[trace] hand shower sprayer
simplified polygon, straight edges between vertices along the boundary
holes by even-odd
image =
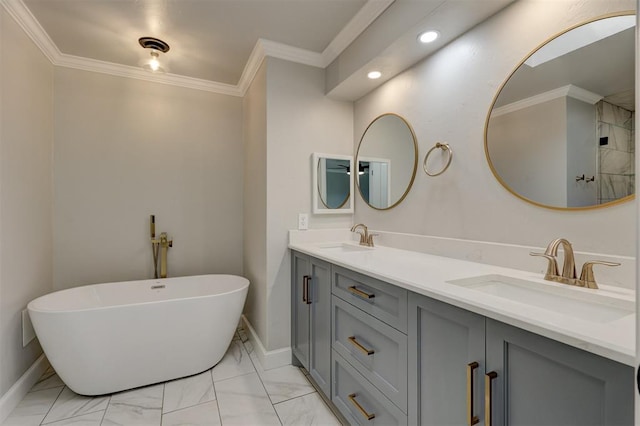
[[[172,247],[173,239],[168,239],[167,232],[162,232],[159,239],[155,239],[155,215],[150,215],[150,235],[152,246],[152,251],[154,263],[154,278],[167,278],[167,257],[168,249]],[[160,273],[158,273],[158,263],[160,266]],[[157,258],[160,253],[160,259]]]

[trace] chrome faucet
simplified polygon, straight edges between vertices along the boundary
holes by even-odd
[[[601,261],[593,261],[585,262],[582,268],[580,279],[576,275],[575,260],[572,246],[569,241],[563,238],[559,238],[551,241],[544,253],[531,252],[530,255],[543,257],[548,260],[548,265],[544,279],[555,282],[589,288],[596,289],[598,288],[593,271],[593,265],[597,264],[609,266],[619,266],[620,263]],[[562,274],[558,274],[557,255],[558,249],[561,244],[564,252],[564,258]]]
[[[373,237],[379,235],[372,233],[370,234],[366,225],[361,223],[355,225],[351,228],[351,232],[355,232],[360,235],[360,239],[359,244],[365,246],[374,247]],[[357,232],[358,228],[362,228],[362,232]]]

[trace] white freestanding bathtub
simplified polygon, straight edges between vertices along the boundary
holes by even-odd
[[[199,373],[212,367],[220,361],[233,337],[243,308],[249,284],[246,278],[228,275],[203,275],[197,276],[88,285],[55,292],[33,300],[28,305],[28,311],[37,335],[47,357],[59,376],[72,391],[83,395],[100,395],[152,384]]]

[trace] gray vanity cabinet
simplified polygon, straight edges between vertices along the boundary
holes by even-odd
[[[633,368],[542,336],[494,320],[294,251],[292,255],[292,353],[309,371],[316,382],[350,424],[373,425],[416,425],[439,426],[456,425],[499,426],[613,426],[633,424],[634,390]]]
[[[496,376],[491,381],[491,410],[493,426],[514,425],[551,425],[555,426],[572,425],[586,426],[591,425],[633,425],[633,368],[532,333],[487,318],[486,325],[486,373],[495,372]]]
[[[633,368],[547,338],[423,296],[415,295],[409,298],[409,369],[415,366],[415,374],[409,374],[409,424],[433,425],[536,426],[593,426],[633,425]],[[491,407],[489,423],[485,408]]]
[[[409,299],[409,326],[408,331],[409,353],[409,425],[469,425],[467,416],[477,417],[481,425],[483,421],[483,385],[485,349],[485,317],[423,296],[413,294]],[[472,403],[471,412],[467,405]],[[468,399],[470,390],[472,398]]]
[[[318,385],[326,395],[330,395],[331,371],[331,265],[327,262],[293,251],[292,256],[292,325],[291,330],[293,354],[297,359],[309,372]]]

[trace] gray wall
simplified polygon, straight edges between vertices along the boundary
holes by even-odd
[[[391,111],[401,114],[413,125],[419,142],[420,160],[437,141],[449,142],[456,155],[448,171],[436,178],[429,178],[420,170],[413,188],[402,204],[390,211],[375,211],[364,204],[360,197],[356,198],[356,222],[364,222],[373,229],[545,247],[553,238],[563,236],[573,242],[575,250],[635,256],[635,203],[631,202],[607,208],[569,213],[540,208],[514,197],[497,182],[490,170],[485,159],[483,136],[487,112],[500,85],[527,54],[551,36],[573,25],[610,12],[635,9],[635,1],[566,1],[520,0],[473,29],[422,62],[391,80],[356,103],[355,114],[354,141],[358,141],[369,122],[379,114]]]
[[[42,352],[36,340],[23,349],[22,343],[21,312],[29,301],[50,291],[52,286],[52,197],[53,87],[53,67],[4,9],[0,7],[0,231],[0,396],[4,395]]]
[[[166,231],[174,241],[168,257],[169,277],[210,273],[242,274],[242,202],[243,180],[242,143],[242,98],[65,68],[55,68],[54,223],[54,286],[58,289],[94,283],[153,278],[152,254],[149,239],[149,214],[156,214],[156,233]]]

